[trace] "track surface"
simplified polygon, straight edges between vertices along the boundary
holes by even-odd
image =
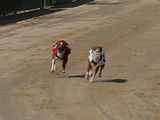
[[[53,8],[53,11],[59,11],[20,21],[10,24],[1,25],[0,30],[0,116],[0,120],[159,120],[160,116],[160,43],[160,8],[160,0],[98,0],[87,2],[76,7],[66,6],[63,8]],[[107,55],[107,64],[103,72],[103,77],[102,81],[95,80],[95,82],[91,83],[84,79],[84,75],[87,61],[86,61],[88,50],[94,45],[101,45],[106,49]],[[51,48],[53,43],[60,39],[65,39],[69,43],[72,50],[67,67],[67,71],[65,74],[61,73],[59,68],[55,74],[50,74]]]

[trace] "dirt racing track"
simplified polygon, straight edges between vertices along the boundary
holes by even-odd
[[[29,13],[29,19],[23,19],[24,14],[20,15],[21,18],[14,17],[5,22],[0,19],[0,107],[0,120],[159,120],[160,116],[160,29],[160,0],[105,0],[87,1],[83,2],[77,1],[76,5],[67,5],[56,8],[51,8],[49,12],[39,13]],[[84,79],[87,61],[88,50],[94,45],[99,45],[104,47],[106,51],[107,63],[102,75],[102,81],[97,79],[92,83]],[[61,73],[60,64],[59,62],[56,73],[50,74],[52,44],[60,39],[64,39],[69,43],[72,50],[67,67],[66,73]]]

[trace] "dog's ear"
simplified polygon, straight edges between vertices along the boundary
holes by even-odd
[[[99,51],[102,52],[102,47],[100,46],[96,46],[96,50],[97,49],[101,50]]]
[[[93,46],[92,49],[94,51],[97,49],[99,49],[99,46]]]
[[[93,46],[92,49],[94,52],[96,50],[96,46]]]

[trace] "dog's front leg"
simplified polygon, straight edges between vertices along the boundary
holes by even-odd
[[[63,59],[62,64],[62,73],[65,73],[66,63],[67,65],[68,59],[68,55]]]
[[[87,72],[86,70],[85,79],[88,80],[89,74],[88,70]]]
[[[105,65],[101,65],[100,68],[99,76],[99,80],[101,80],[101,77],[102,71]]]
[[[92,75],[92,67],[90,61],[88,59],[88,64],[85,76],[85,79],[88,80],[90,76],[91,78]]]
[[[56,69],[55,58],[52,58],[51,68],[51,72],[55,72]]]
[[[93,74],[93,75],[90,80],[90,82],[94,82],[93,81],[99,69],[99,66],[96,66],[95,71]]]
[[[92,71],[88,71],[90,72],[86,71],[85,78],[87,80],[88,80],[90,76],[91,78],[93,74],[92,75]]]

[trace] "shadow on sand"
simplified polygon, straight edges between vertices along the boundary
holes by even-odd
[[[126,79],[112,79],[110,80],[104,80],[94,81],[97,82],[105,82],[118,83],[125,83],[129,81]]]
[[[70,2],[66,4],[62,5],[57,5],[56,8],[70,8],[80,6],[86,4],[91,5],[89,4],[93,4],[91,3],[95,1],[96,0],[70,0]]]
[[[93,82],[107,82],[110,83],[108,82],[113,83],[125,83],[129,81],[126,79],[112,79],[108,80],[97,80]],[[62,77],[69,78],[85,78],[85,74],[75,74],[77,75],[64,76]]]
[[[38,17],[49,14],[64,10],[65,9],[43,9],[41,10],[36,10],[28,12],[26,12],[14,15],[3,17],[0,18],[0,25],[4,25],[16,23],[16,22],[26,20],[32,18]]]
[[[69,78],[84,78],[85,76],[85,74],[80,74],[82,75],[73,75],[67,77]]]
[[[59,5],[55,7],[55,6],[45,9],[39,10],[38,9],[33,11],[26,12],[13,15],[5,16],[6,17],[0,16],[0,25],[4,25],[16,23],[16,22],[28,19],[37,17],[49,14],[54,13],[65,10],[68,8],[70,8],[80,6],[84,4],[86,4],[95,0],[74,0],[74,1],[63,5]]]

